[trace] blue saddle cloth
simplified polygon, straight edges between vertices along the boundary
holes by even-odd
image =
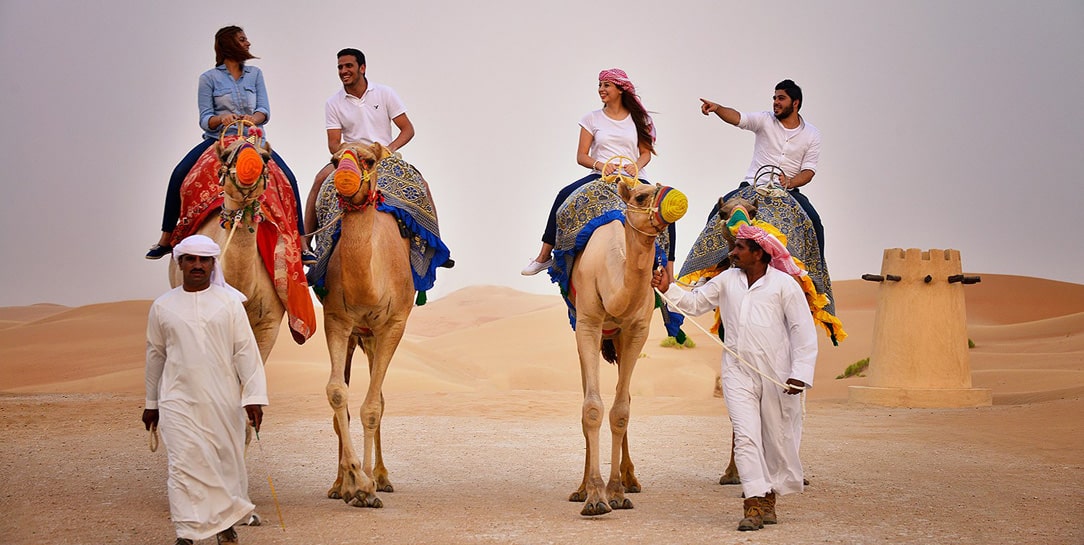
[[[433,288],[436,278],[436,269],[450,258],[450,251],[440,238],[435,208],[420,171],[399,157],[393,155],[376,162],[376,187],[383,197],[383,201],[376,205],[376,210],[394,215],[405,235],[409,232],[410,244],[410,261],[415,291],[423,292]],[[322,227],[333,221],[337,224],[314,237],[313,247],[319,261],[309,269],[306,276],[310,285],[319,296],[326,294],[325,282],[328,262],[341,234],[341,220],[337,219],[341,211],[339,200],[333,182],[333,173],[322,184],[317,203],[318,225]]]
[[[598,180],[594,180],[585,184],[570,194],[558,209],[556,217],[557,225],[556,243],[553,251],[554,263],[549,270],[551,281],[557,284],[568,308],[570,323],[574,331],[576,324],[576,313],[574,305],[569,296],[571,273],[575,258],[584,248],[596,229],[615,220],[625,222],[626,204],[617,193],[614,184]],[[655,255],[656,263],[662,266],[667,265],[667,255],[665,248],[669,248],[669,233],[664,230],[656,240]]]

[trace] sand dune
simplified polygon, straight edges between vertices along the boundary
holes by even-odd
[[[456,392],[517,390],[580,391],[574,339],[560,297],[526,294],[509,288],[482,286],[463,289],[415,309],[385,384],[388,392]],[[1084,384],[1084,286],[1017,276],[983,275],[983,282],[965,288],[969,336],[977,343],[970,356],[977,386],[993,388],[996,403],[1025,392],[1038,400],[1046,390],[1055,398]],[[0,391],[25,393],[36,392],[142,393],[145,320],[150,301],[127,301],[70,308],[54,305],[0,308],[0,360],[4,371],[0,376]],[[698,345],[695,349],[660,348],[664,330],[657,316],[634,378],[634,395],[708,398],[721,349],[706,335],[689,323],[683,328]],[[838,310],[850,338],[834,347],[822,335],[816,387],[810,393],[811,399],[846,399],[846,386],[864,383],[862,378],[834,380],[846,366],[870,354],[878,284],[853,280],[834,283]],[[320,331],[304,345],[295,345],[284,330],[268,363],[269,378],[277,394],[322,393],[328,371],[326,345]],[[695,319],[705,328],[710,327],[710,315]]]

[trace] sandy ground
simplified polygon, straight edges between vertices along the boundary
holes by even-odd
[[[755,532],[735,532],[741,504],[739,487],[716,484],[728,456],[730,427],[722,401],[711,394],[720,349],[696,329],[685,327],[699,346],[682,350],[657,346],[664,330],[657,322],[634,377],[630,442],[643,492],[630,496],[636,508],[589,519],[578,514],[582,505],[565,501],[582,477],[584,443],[579,424],[581,396],[573,340],[560,298],[486,287],[468,288],[416,309],[385,386],[384,453],[396,491],[381,494],[384,509],[360,509],[325,497],[335,473],[336,441],[323,388],[327,378],[326,349],[321,337],[297,347],[283,334],[267,366],[272,397],[260,441],[249,449],[250,492],[266,524],[239,528],[242,543],[566,543],[596,541],[627,543],[735,543],[1084,544],[1084,285],[984,274],[982,283],[966,288],[973,384],[994,390],[994,406],[969,409],[892,409],[848,403],[847,386],[864,384],[865,378],[833,379],[850,363],[870,354],[877,285],[858,281],[836,283],[837,306],[851,337],[839,347],[822,344],[815,387],[808,395],[802,455],[811,484],[804,493],[779,499],[780,524]],[[74,308],[46,304],[0,310],[0,544],[173,543],[165,490],[165,452],[151,453],[139,418],[143,405],[143,331],[149,301],[128,301]],[[268,476],[273,482],[285,529],[280,524]],[[612,392],[613,371],[606,371],[603,392]],[[356,404],[362,394],[360,377],[353,389]]]

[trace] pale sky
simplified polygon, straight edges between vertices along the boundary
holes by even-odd
[[[972,0],[764,2],[556,0],[542,3],[501,0],[442,1],[365,3],[359,2],[203,2],[0,0],[0,161],[5,198],[0,199],[0,244],[9,265],[0,269],[0,307],[48,302],[69,305],[155,297],[168,289],[167,260],[147,261],[142,256],[158,236],[164,192],[172,167],[198,140],[197,77],[213,65],[213,34],[229,23],[244,26],[266,80],[272,112],[267,131],[270,142],[298,175],[303,195],[327,158],[323,104],[338,88],[335,52],[353,46],[366,53],[369,80],[393,86],[404,101],[418,134],[402,153],[427,176],[440,210],[442,235],[458,264],[440,272],[431,299],[471,285],[501,285],[533,293],[558,294],[544,273],[527,279],[518,272],[536,252],[547,212],[558,189],[587,173],[575,163],[579,118],[601,105],[596,91],[598,70],[617,66],[627,71],[658,126],[657,155],[649,166],[650,179],[680,189],[690,198],[690,212],[678,225],[679,267],[717,197],[737,186],[751,158],[753,135],[699,113],[700,96],[746,112],[770,109],[774,83],[789,77],[804,87],[803,116],[823,132],[819,172],[805,191],[824,218],[828,270],[836,281],[879,272],[884,248],[958,248],[966,272],[1026,275],[1084,284],[1084,256],[1076,236],[1084,202],[1081,93],[1084,88],[1084,4],[1078,0],[1023,2]]]

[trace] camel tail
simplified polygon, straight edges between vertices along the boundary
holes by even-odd
[[[612,339],[603,339],[601,346],[601,354],[606,361],[612,364],[616,364],[617,360],[617,354],[615,345]]]

